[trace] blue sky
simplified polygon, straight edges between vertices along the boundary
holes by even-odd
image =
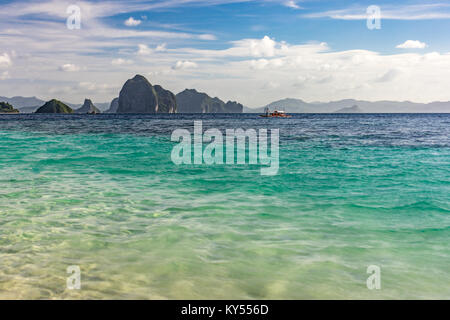
[[[351,9],[361,11],[363,14],[367,7],[375,3],[382,8],[391,10],[395,7],[402,8],[418,6],[417,12],[423,12],[421,8],[427,5],[432,5],[433,1],[365,1],[318,0],[314,1],[297,1],[298,9],[292,8],[285,5],[290,1],[255,1],[230,3],[213,6],[194,5],[166,8],[150,12],[143,11],[133,13],[138,17],[143,14],[149,18],[137,28],[145,29],[166,24],[168,28],[173,24],[172,30],[190,30],[214,33],[221,41],[205,44],[217,48],[226,47],[226,42],[246,38],[261,38],[268,35],[278,40],[283,40],[290,43],[297,43],[315,41],[326,42],[332,45],[335,50],[359,49],[378,50],[384,53],[392,53],[396,51],[395,46],[406,38],[424,38],[434,45],[427,50],[437,49],[450,51],[450,43],[444,30],[450,30],[450,2],[447,7],[443,1],[443,6],[425,9],[430,13],[447,13],[447,19],[401,20],[383,20],[383,28],[375,32],[367,29],[364,21],[356,20],[333,19],[327,16],[316,18],[307,18],[308,15],[331,11]],[[118,25],[122,24],[124,18],[128,18],[128,13],[109,18]],[[408,12],[404,12],[404,18],[408,18]]]
[[[117,96],[124,81],[138,73],[176,93],[186,88],[195,88],[226,100],[233,99],[252,107],[261,106],[274,100],[287,97],[299,98],[309,101],[326,101],[350,98],[373,100],[404,100],[421,101],[450,100],[450,35],[450,3],[446,1],[379,1],[307,0],[302,1],[276,0],[230,0],[78,1],[0,1],[0,95],[35,95],[44,99],[56,97],[71,102],[81,102],[86,96],[98,102],[108,101]],[[69,30],[66,25],[67,7],[74,4],[81,9],[81,30]],[[371,31],[367,27],[367,9],[371,4],[381,8],[381,29]]]

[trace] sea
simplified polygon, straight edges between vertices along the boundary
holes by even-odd
[[[17,115],[0,115],[0,299],[330,299],[450,299],[450,114],[295,114],[287,119],[261,118],[256,114],[56,115],[21,114]],[[170,155],[177,142],[171,141],[171,135],[177,128],[193,131],[194,121],[202,121],[204,129],[279,129],[279,169],[276,175],[261,175],[261,164],[174,164]]]

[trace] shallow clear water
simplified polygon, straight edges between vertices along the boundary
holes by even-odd
[[[345,299],[450,298],[450,115],[297,115],[289,119],[262,119],[254,115],[101,115],[97,116],[59,115],[1,115],[0,123],[0,298],[63,299],[91,298],[156,299]],[[280,170],[277,176],[260,176],[260,165],[177,166],[172,163],[170,134],[177,128],[192,129],[194,120],[203,120],[204,128],[280,128]],[[81,269],[82,290],[67,290],[66,285],[66,267],[77,264]],[[366,288],[366,270],[369,265],[381,266],[381,290],[371,291]]]

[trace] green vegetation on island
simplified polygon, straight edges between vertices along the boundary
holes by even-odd
[[[68,106],[60,101],[56,100],[57,99],[52,99],[39,108],[35,113],[52,113],[69,114],[73,113],[73,109]]]
[[[12,105],[6,102],[0,102],[0,113],[19,113],[19,110],[15,109],[14,108]]]

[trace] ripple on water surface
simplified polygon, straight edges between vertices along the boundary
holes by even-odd
[[[160,299],[207,299],[384,298],[450,298],[450,278],[448,273],[450,226],[449,206],[450,182],[450,115],[295,115],[290,119],[271,121],[258,119],[253,115],[160,115],[138,116],[104,115],[96,117],[78,116],[0,115],[0,298],[65,299],[89,298]],[[258,166],[175,166],[170,159],[171,148],[170,135],[175,128],[191,128],[197,117],[203,118],[205,128],[280,128],[280,171],[275,177],[261,177]],[[382,290],[375,292],[366,289],[366,269],[370,264],[382,267]],[[82,291],[66,290],[66,267],[79,264],[82,272]]]

